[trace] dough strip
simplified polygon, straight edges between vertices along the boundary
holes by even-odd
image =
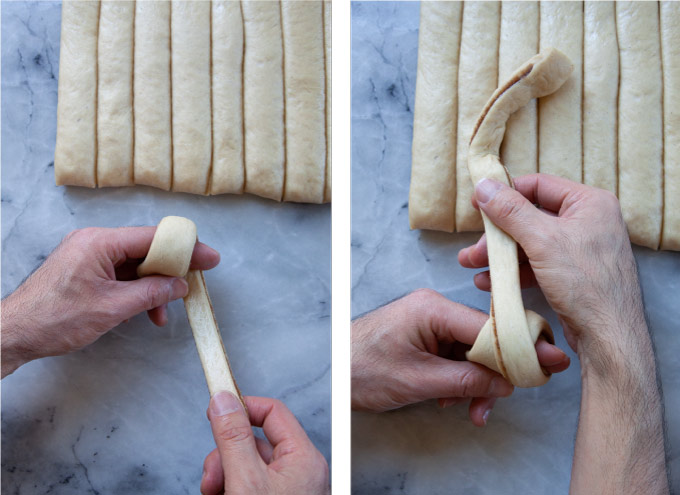
[[[537,314],[524,309],[520,289],[517,245],[511,237],[496,226],[482,212],[487,241],[492,290],[490,318],[484,326],[471,350],[467,354],[468,360],[478,362],[498,371],[512,383],[520,387],[530,387],[542,385],[548,381],[549,375],[539,364],[534,345],[539,335],[543,334],[549,342],[553,342],[552,332],[547,322]],[[500,160],[500,148],[508,117],[532,99],[553,93],[563,85],[573,70],[573,65],[565,55],[554,49],[548,48],[532,58],[522,66],[501,86],[496,90],[484,108],[473,132],[468,158],[468,165],[471,177],[475,184],[483,178],[495,179],[512,187],[510,176]]]
[[[185,307],[211,396],[221,391],[227,390],[236,395],[247,410],[244,400],[233,377],[225,349],[221,337],[202,271],[189,269],[192,253],[197,240],[195,223],[183,217],[170,216],[162,219],[159,223],[147,256],[143,263],[139,265],[137,272],[140,277],[152,274],[158,274],[177,277],[185,277],[189,285],[189,291],[184,300]]]

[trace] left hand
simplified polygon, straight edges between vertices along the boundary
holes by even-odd
[[[2,377],[11,373],[22,364],[38,358],[69,353],[91,344],[109,330],[146,309],[153,323],[161,326],[167,323],[166,304],[187,294],[188,286],[183,278],[160,276],[149,276],[138,280],[135,269],[147,254],[155,232],[155,227],[129,227],[125,228],[86,228],[70,233],[38,269],[13,293],[2,301]],[[196,243],[190,268],[205,270],[215,267],[219,262],[219,253],[202,243]]]

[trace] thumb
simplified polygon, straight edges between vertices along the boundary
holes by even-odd
[[[220,456],[225,477],[230,483],[243,478],[245,476],[251,476],[263,463],[257,449],[256,443],[249,419],[238,398],[230,392],[224,390],[214,395],[211,400],[208,412],[213,434]]]
[[[479,207],[495,225],[511,236],[522,246],[526,243],[530,245],[536,233],[543,231],[540,226],[547,218],[540,211],[519,192],[498,181],[484,178],[475,185],[475,198]]]
[[[509,396],[513,391],[513,386],[497,373],[478,364],[467,361],[456,361],[434,356],[432,360],[426,364],[424,371],[427,378],[420,383],[422,393],[427,395],[426,399],[432,398],[463,397],[467,398],[478,397],[502,397]]]
[[[120,317],[122,321],[139,313],[153,309],[176,299],[186,296],[188,292],[188,284],[184,278],[160,276],[148,276],[137,280],[118,282],[113,295],[117,305],[121,312]]]

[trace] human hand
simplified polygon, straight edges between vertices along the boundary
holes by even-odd
[[[560,318],[568,344],[578,353],[582,343],[584,348],[597,347],[597,339],[612,339],[604,329],[626,328],[633,322],[636,327],[644,327],[644,317],[635,261],[624,221],[616,197],[609,192],[541,173],[514,179],[516,191],[494,180],[483,180],[476,186],[474,203],[499,227],[515,239],[523,250],[520,254],[520,277],[522,288],[539,285],[547,300]],[[486,240],[484,235],[477,244],[460,251],[458,258],[461,265],[470,268],[488,267]],[[475,283],[480,289],[490,290],[489,272],[475,275]]]
[[[470,348],[489,315],[448,300],[433,290],[421,289],[356,319],[352,324],[352,409],[380,412],[437,397],[442,408],[456,403],[470,401],[469,414],[473,423],[478,426],[485,425],[496,398],[510,395],[514,388],[501,375],[481,365],[464,360],[464,352]],[[569,358],[559,349],[540,338],[536,345],[539,362],[550,372],[561,372],[569,366]]]
[[[236,397],[229,392],[220,392],[211,399],[208,415],[217,447],[206,457],[200,489],[203,495],[231,494],[240,495],[259,494],[295,495],[299,494],[320,495],[329,494],[328,466],[326,460],[311,442],[296,419],[283,403],[274,399],[255,397],[245,397],[250,419]],[[268,441],[254,436],[251,425],[262,428]]]
[[[47,356],[65,354],[79,349],[93,342],[110,329],[145,309],[154,323],[161,326],[167,323],[166,303],[186,295],[189,286],[183,278],[152,276],[137,279],[136,268],[148,252],[156,227],[129,227],[116,229],[88,228],[71,232],[36,271],[13,293],[2,301],[2,373],[3,377],[28,361]],[[199,241],[193,252],[191,268],[205,270],[215,267],[219,262],[219,253]]]

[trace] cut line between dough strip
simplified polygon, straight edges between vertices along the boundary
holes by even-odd
[[[534,345],[540,335],[544,335],[547,341],[554,344],[553,332],[546,320],[536,313],[524,309],[519,280],[519,267],[516,242],[507,234],[491,222],[486,215],[482,212],[487,241],[492,291],[490,317],[483,327],[471,350],[466,353],[467,359],[484,365],[500,373],[516,387],[532,387],[542,385],[549,380],[550,374],[540,366]],[[511,77],[496,90],[484,108],[472,134],[468,156],[468,167],[474,185],[484,178],[491,178],[514,188],[508,171],[500,161],[500,148],[509,116],[534,98],[545,96],[554,92],[564,84],[573,70],[573,64],[564,54],[555,49],[548,48],[532,58],[515,71]]]
[[[211,397],[221,391],[229,391],[237,396],[247,412],[247,407],[233,376],[226,353],[202,271],[198,270],[189,270],[190,262],[194,247],[197,241],[196,226],[191,220],[183,217],[170,216],[162,219],[159,223],[148,253],[143,263],[139,265],[137,272],[139,277],[154,274],[186,278],[189,287],[187,295],[184,299],[185,307],[208,386]]]

